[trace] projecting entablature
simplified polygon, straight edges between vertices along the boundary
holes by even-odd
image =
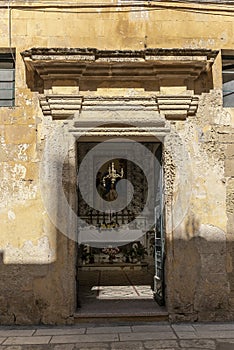
[[[21,53],[26,66],[27,80],[28,86],[33,90],[42,91],[51,87],[59,81],[75,81],[80,90],[84,90],[87,85],[89,90],[91,85],[93,89],[97,88],[100,83],[109,82],[119,82],[119,87],[122,82],[140,83],[143,88],[148,91],[153,89],[158,90],[164,85],[186,85],[189,90],[193,89],[193,82],[199,78],[203,73],[209,72],[216,56],[218,52],[204,49],[148,49],[135,51],[125,50],[107,50],[68,48],[32,48]]]
[[[198,95],[212,88],[212,66],[218,51],[199,49],[148,49],[136,51],[120,50],[107,50],[68,48],[33,48],[21,53],[25,63],[27,83],[31,90],[40,92],[40,103],[44,115],[57,119],[63,120],[69,118],[73,119],[79,115],[87,113],[91,116],[93,112],[101,114],[110,112],[124,118],[128,115],[131,120],[137,114],[140,118],[147,115],[153,119],[153,115],[161,114],[168,120],[183,120],[196,113],[199,100]],[[126,92],[121,95],[122,89],[130,89],[132,93]],[[118,96],[112,94],[114,89],[118,90]]]

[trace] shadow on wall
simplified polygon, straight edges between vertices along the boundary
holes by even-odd
[[[70,323],[70,317],[74,312],[76,306],[75,297],[76,273],[76,258],[77,250],[75,241],[70,239],[59,231],[59,220],[62,220],[63,208],[61,205],[61,194],[58,190],[55,181],[58,181],[60,174],[58,170],[62,168],[63,190],[67,196],[67,202],[76,201],[76,195],[69,197],[70,192],[76,193],[76,183],[72,181],[72,174],[76,173],[75,168],[68,164],[69,161],[68,156],[61,165],[60,159],[48,157],[41,169],[40,178],[41,189],[41,197],[45,196],[43,199],[44,205],[50,205],[54,214],[54,228],[51,223],[52,233],[47,226],[47,234],[56,237],[55,247],[56,251],[56,261],[49,264],[38,263],[32,264],[4,264],[4,252],[1,253],[0,268],[0,324],[33,324],[46,323],[44,324],[66,323]],[[45,257],[45,262],[48,261],[48,251],[43,252],[38,252]],[[50,218],[48,207],[44,208]],[[43,249],[38,245],[37,250]],[[15,256],[19,259],[16,251]],[[34,215],[39,215],[36,211]],[[29,255],[34,253],[29,251]],[[54,163],[51,159],[55,159]]]
[[[222,321],[233,320],[233,305],[230,304],[230,276],[227,269],[227,252],[233,250],[234,246],[233,242],[226,242],[225,233],[218,228],[210,225],[200,225],[194,216],[188,218],[185,227],[185,232],[174,232],[177,237],[169,248],[167,254],[166,266],[168,287],[166,291],[168,302],[168,308],[171,320],[180,322],[187,321]]]
[[[49,264],[3,264],[3,253],[1,253],[0,260],[0,274],[1,278],[0,287],[0,324],[44,324],[67,323],[71,314],[73,313],[75,302],[74,297],[75,273],[75,258],[76,250],[75,243],[57,231],[57,249],[58,253],[56,262]]]
[[[174,240],[167,241],[166,258],[166,304],[171,320],[176,321],[219,321],[230,320],[234,318],[232,297],[234,290],[234,286],[231,278],[234,247],[234,241],[226,241],[225,233],[216,227],[209,225],[201,225],[195,216],[187,216],[187,221],[181,232],[174,232]],[[0,324],[60,324],[73,322],[73,316],[76,306],[75,298],[76,292],[76,261],[77,247],[76,243],[57,231],[57,240],[56,244],[57,250],[57,259],[54,263],[45,265],[37,264],[33,265],[19,264],[3,264],[3,258],[0,262]],[[64,172],[63,185],[68,201],[77,198],[69,196],[70,190],[74,190],[70,175],[74,172],[75,168],[70,167],[71,173],[66,169],[67,159],[64,164]],[[230,266],[226,262],[231,259]]]
[[[231,288],[230,277],[227,270],[227,251],[234,251],[234,246],[233,242],[226,243],[223,234],[214,227],[202,225],[198,236],[182,239],[175,239],[173,247],[167,244],[166,273],[166,305],[171,321],[179,322],[194,321],[227,321],[233,319],[233,306],[231,296],[233,292]],[[75,267],[76,247],[75,243],[58,233],[57,249],[58,257],[57,261],[48,265],[7,265],[0,261],[0,273],[1,277],[0,290],[0,324],[61,324],[73,322],[73,315],[76,307],[75,296],[75,284],[76,274]]]
[[[160,92],[162,93],[164,90],[169,88],[174,94],[174,90],[179,88],[177,94],[185,93],[192,90],[196,95],[200,95],[203,93],[207,93],[213,89],[213,77],[212,70],[203,73],[197,78],[195,80],[190,78],[182,80],[180,79],[167,79],[159,80],[155,77],[155,80],[149,79],[151,80],[144,79],[137,81],[127,79],[125,80],[120,80],[116,79],[115,81],[103,78],[102,80],[92,80],[85,78],[77,82],[72,80],[62,79],[57,80],[55,79],[47,79],[46,84],[35,72],[32,79],[32,73],[26,69],[26,82],[31,91],[38,92],[43,94],[45,89],[59,89],[64,88],[64,92],[68,88],[73,87],[74,92],[79,85],[79,91],[96,91],[100,89],[134,89],[142,91],[155,93]]]
[[[163,92],[163,90],[168,88],[173,91],[173,88],[183,88],[179,93],[184,92],[187,90],[193,90],[196,95],[199,95],[203,93],[207,93],[213,89],[213,75],[211,69],[210,71],[201,73],[201,74],[196,80],[192,79],[181,80],[179,79],[175,80],[170,78],[171,79],[164,79],[160,80],[160,85],[155,77],[155,81],[146,79],[139,82],[135,81],[112,81],[103,79],[102,81],[95,81],[85,80],[85,79],[80,82],[80,91],[96,91],[99,89],[107,89],[114,88],[119,89],[123,88],[132,89],[142,89],[147,92]],[[56,86],[57,82],[53,82],[53,86]]]

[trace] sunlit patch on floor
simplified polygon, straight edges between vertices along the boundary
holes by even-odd
[[[102,285],[98,286],[93,286],[91,289],[91,293],[93,294],[92,292],[96,291],[96,298],[104,300],[105,299],[153,299],[153,292],[150,285],[131,285],[133,286],[128,285],[124,286],[125,285],[117,286],[118,285],[112,286],[105,286]]]

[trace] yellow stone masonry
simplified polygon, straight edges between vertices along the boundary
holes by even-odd
[[[168,116],[165,122],[171,129],[164,141],[165,150],[166,242],[167,255],[166,266],[166,293],[168,313],[172,320],[231,320],[234,316],[231,294],[234,290],[233,205],[234,150],[233,145],[234,109],[222,108],[222,51],[234,53],[234,5],[182,3],[155,1],[94,0],[70,1],[0,1],[0,49],[16,50],[15,85],[15,108],[0,107],[0,248],[4,260],[0,267],[3,284],[0,288],[0,323],[6,324],[45,323],[67,323],[74,322],[76,286],[76,248],[75,243],[57,230],[46,212],[42,190],[49,193],[48,184],[44,184],[40,175],[40,168],[43,156],[48,155],[50,150],[45,152],[45,145],[50,135],[63,135],[63,121],[52,120],[40,106],[42,95],[81,95],[84,105],[90,97],[112,97],[111,106],[116,97],[133,97],[166,96],[183,97],[181,111],[187,110],[189,105],[185,96],[198,96],[196,105],[190,115],[184,112],[183,118]],[[205,71],[199,72],[199,78],[192,83],[187,74],[182,83],[171,74],[166,78],[133,80],[139,71],[132,72],[131,81],[112,79],[111,75],[101,81],[84,78],[64,77],[58,79],[45,76],[39,78],[36,69],[31,71],[26,67],[27,59],[20,54],[32,48],[94,48],[108,51],[160,49],[205,49],[218,51],[212,66]],[[73,207],[77,206],[75,194],[76,190],[75,150],[71,147],[66,166],[64,180],[68,189],[67,197]],[[179,196],[181,208],[187,207],[186,215],[172,231],[170,227],[179,215],[179,207],[174,213],[172,207]],[[189,199],[181,186],[179,171],[181,171],[191,191]],[[41,65],[43,71],[46,65],[54,64],[47,55]],[[167,67],[180,67],[180,59],[174,59]],[[28,77],[31,73],[38,85],[29,84]],[[180,142],[185,148],[186,159],[181,156]],[[195,289],[186,290],[191,278]],[[100,112],[95,110],[95,101],[93,119],[100,117]],[[67,108],[67,103],[59,101],[60,109]],[[58,204],[59,198],[52,198],[51,206]],[[193,256],[194,264],[190,264],[190,252]],[[171,109],[179,109],[175,102]],[[176,166],[171,159],[170,155],[177,161]],[[66,53],[61,60],[66,63]],[[183,270],[186,265],[192,270]],[[165,105],[158,103],[161,110]],[[131,67],[131,62],[127,61],[126,65]],[[43,88],[40,79],[45,80]],[[146,119],[142,111],[142,121]],[[54,148],[62,146],[55,143]],[[106,116],[111,118],[111,112]]]

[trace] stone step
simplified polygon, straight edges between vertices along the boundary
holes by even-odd
[[[146,313],[142,312],[132,313],[128,312],[124,313],[96,313],[78,312],[74,314],[74,320],[76,324],[81,323],[97,323],[101,324],[105,323],[124,322],[162,322],[167,321],[169,320],[167,311],[156,311],[158,312]]]

